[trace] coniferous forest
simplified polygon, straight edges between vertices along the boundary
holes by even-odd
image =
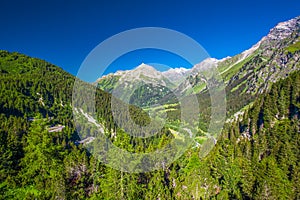
[[[0,1],[0,200],[300,200],[300,0],[274,1],[253,0],[249,1],[193,0],[83,0],[12,0]]]
[[[119,171],[106,166],[88,152],[83,144],[77,143],[80,139],[74,126],[71,101],[74,77],[61,69],[45,61],[33,58],[17,53],[0,51],[0,143],[0,199],[7,199],[300,199],[300,162],[300,121],[300,72],[296,71],[274,83],[267,91],[259,95],[253,100],[253,104],[234,120],[228,120],[225,125],[216,145],[210,153],[204,158],[199,156],[200,150],[192,147],[173,163],[159,170],[143,173],[128,173]],[[166,128],[154,137],[147,140],[137,139],[128,135],[115,124],[111,113],[110,106],[111,95],[97,88],[96,97],[97,117],[102,120],[113,143],[118,146],[133,152],[150,151],[159,148],[175,137]],[[149,118],[142,110],[135,106],[130,106],[132,115],[138,124],[149,124]],[[63,125],[61,131],[49,131]],[[116,134],[117,138],[110,135]]]

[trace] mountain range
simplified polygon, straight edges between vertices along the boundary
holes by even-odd
[[[127,88],[132,79],[135,85],[138,81],[140,85],[147,84],[149,89],[152,90],[156,87],[166,91],[157,96],[157,98],[147,103],[148,107],[152,103],[157,102],[165,96],[168,96],[174,90],[183,95],[196,94],[203,93],[207,91],[205,76],[198,71],[205,70],[206,66],[214,65],[218,68],[219,72],[222,77],[225,84],[228,95],[237,97],[246,96],[252,97],[264,91],[273,83],[299,68],[299,53],[293,50],[293,46],[299,46],[300,40],[299,36],[300,18],[297,17],[288,21],[279,23],[278,25],[271,29],[268,35],[262,38],[259,42],[249,49],[235,56],[222,59],[208,58],[190,69],[180,68],[169,69],[168,71],[161,72],[146,64],[142,64],[132,70],[120,71],[102,77],[97,80],[98,86],[105,91],[110,92],[119,85],[126,84],[122,88],[127,93],[131,94],[132,88]],[[136,104],[145,107],[145,102],[149,101],[148,95],[138,96],[143,99],[144,104]],[[151,93],[151,91],[142,91],[146,93]],[[139,88],[135,87],[135,90]],[[188,87],[190,85],[193,87]]]
[[[121,71],[98,78],[97,84],[85,83],[57,66],[42,60],[14,52],[0,50],[0,199],[197,199],[300,199],[300,146],[300,16],[288,21],[280,23],[276,26],[254,46],[238,55],[220,60],[209,58],[189,69],[179,68],[161,72],[144,63],[132,70]],[[174,141],[180,145],[187,139],[193,140],[188,149],[172,163],[166,164],[164,156],[154,165],[161,166],[158,170],[128,174],[129,169],[120,171],[104,162],[111,156],[104,153],[108,150],[107,140],[120,149],[133,154],[146,154],[160,150]],[[211,76],[205,76],[212,65],[217,67],[225,86],[227,106],[226,122],[217,140],[211,141],[207,136],[212,107],[207,82],[219,84],[221,79],[208,80]],[[181,128],[181,106],[178,98],[187,98],[194,94],[198,100],[200,113],[199,122],[195,127]],[[145,127],[164,120],[165,124],[150,137],[135,137]],[[142,158],[130,164],[130,169],[147,168],[156,161]],[[84,95],[86,91],[95,91],[95,108],[91,109],[87,104],[89,98]],[[110,152],[117,163],[125,162],[125,158],[114,152]],[[130,118],[141,128],[136,132],[128,122]],[[202,151],[214,141],[213,148],[203,156]],[[78,93],[74,94],[73,85],[78,82]],[[117,109],[113,110],[111,105],[113,99]],[[97,151],[90,151],[90,145]]]

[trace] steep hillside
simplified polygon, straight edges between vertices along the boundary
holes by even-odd
[[[101,129],[97,130],[90,125],[90,118],[85,101],[89,97],[79,96],[74,104],[72,100],[73,85],[76,77],[45,61],[29,57],[22,54],[0,51],[0,147],[1,151],[0,160],[0,199],[10,199],[39,198],[37,199],[68,198],[75,199],[87,197],[92,190],[88,189],[90,182],[89,177],[92,172],[80,167],[88,165],[89,159],[93,159],[90,153],[84,148],[98,135],[93,135],[100,130],[114,145],[119,146],[132,152],[143,152],[157,149],[174,137],[169,130],[163,127],[152,137],[146,139],[130,136],[123,130],[130,129],[126,124],[124,115],[128,114],[137,125],[143,126],[149,124],[148,114],[134,106],[117,101],[118,113],[112,115],[111,104],[111,95],[99,89],[95,90],[94,86],[79,80],[79,93],[83,95],[85,90],[92,90],[96,91],[95,98],[96,118],[101,124]],[[73,116],[73,105],[79,119],[75,125]],[[80,131],[80,139],[77,131]],[[102,164],[101,168],[106,169]],[[77,190],[82,190],[79,194]],[[115,123],[116,119],[119,123]]]
[[[300,68],[299,62],[300,52],[296,45],[299,43],[300,29],[300,17],[298,17],[288,21],[280,23],[277,26],[270,30],[269,34],[251,48],[236,56],[224,60],[217,63],[220,72],[227,86],[226,89],[228,105],[228,110],[231,114],[235,112],[251,102],[257,95],[262,93],[268,89],[270,85],[278,80],[287,76],[292,72]],[[195,88],[196,88],[202,85],[203,91],[205,93],[205,87],[203,87],[203,82],[196,80],[200,80],[201,74],[197,74],[196,76],[188,78]]]

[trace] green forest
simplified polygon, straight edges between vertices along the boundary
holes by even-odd
[[[63,70],[45,61],[20,54],[0,50],[0,199],[161,199],[180,199],[184,200],[195,199],[300,199],[300,154],[299,150],[300,142],[300,71],[296,71],[273,84],[268,91],[257,96],[249,108],[235,119],[227,121],[215,147],[205,158],[200,157],[200,148],[191,148],[173,163],[159,170],[143,173],[126,173],[111,168],[105,165],[87,151],[84,144],[78,144],[79,138],[73,119],[72,102],[72,95],[73,85],[76,78]],[[115,124],[110,107],[111,95],[96,87],[96,107],[97,119],[102,121],[106,129],[106,134],[115,145],[131,152],[149,152],[162,147],[175,138],[166,127],[155,136],[147,139],[135,138],[129,135]],[[147,113],[135,106],[130,105],[130,113],[135,122],[141,125],[149,124],[149,119]],[[49,128],[64,125],[63,130],[51,132]],[[176,118],[179,112],[169,112],[169,118]],[[83,132],[93,132],[88,127],[82,126]],[[228,100],[233,106],[236,99],[232,98]],[[87,83],[82,83],[86,88],[93,87]],[[89,113],[86,107],[81,109]]]

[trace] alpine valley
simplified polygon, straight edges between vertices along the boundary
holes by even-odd
[[[0,199],[175,199],[300,199],[300,66],[300,16],[279,24],[251,48],[235,56],[222,59],[209,58],[189,69],[179,68],[161,72],[148,65],[143,63],[132,70],[120,71],[101,77],[93,84],[83,82],[62,69],[45,61],[14,52],[0,50]],[[164,147],[173,141],[183,141],[188,138],[190,131],[194,133],[192,145],[177,160],[166,166],[161,162],[156,164],[163,167],[154,171],[133,173],[119,171],[106,165],[86,148],[97,141],[96,131],[101,131],[113,145],[132,153],[148,153]],[[209,72],[212,65],[217,68],[223,81],[226,94],[226,122],[212,150],[206,155],[201,155],[208,141],[208,128],[212,109],[208,81],[218,85],[221,80],[209,80],[209,76],[205,76],[205,72]],[[187,98],[192,95],[198,99],[200,112],[199,121],[184,128],[185,132],[179,128],[181,113],[180,98]],[[146,138],[134,137],[135,131],[126,122],[127,113],[139,127],[158,124],[164,119],[166,123],[162,128],[155,130],[155,135]],[[86,100],[83,94],[88,90],[95,90],[95,115],[85,104]],[[143,159],[133,164],[132,168],[149,165],[149,161]],[[73,85],[75,81],[81,83],[74,103]],[[119,109],[115,112],[110,105],[113,99]]]

